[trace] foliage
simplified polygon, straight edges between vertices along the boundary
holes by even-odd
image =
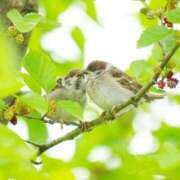
[[[47,125],[43,122],[43,118],[53,107],[46,97],[46,94],[52,91],[56,85],[57,79],[67,74],[71,69],[78,68],[84,68],[84,64],[86,37],[81,27],[77,26],[72,27],[69,34],[76,44],[80,51],[80,55],[76,60],[72,61],[68,59],[55,59],[51,52],[46,51],[41,45],[41,39],[45,34],[63,26],[58,21],[59,16],[74,6],[79,6],[95,23],[99,24],[94,0],[40,0],[38,5],[41,12],[32,12],[24,13],[24,11],[19,9],[10,9],[6,15],[0,14],[0,52],[1,56],[0,67],[0,122],[7,125],[0,125],[0,180],[9,179],[15,179],[19,180],[30,179],[50,180],[63,179],[72,180],[77,178],[73,172],[75,168],[83,168],[89,171],[90,175],[89,179],[115,180],[124,179],[130,180],[135,179],[139,180],[164,178],[173,180],[180,179],[180,145],[179,140],[180,136],[179,127],[172,127],[161,118],[158,117],[161,124],[159,129],[147,131],[155,140],[157,147],[153,152],[144,154],[133,154],[130,149],[131,143],[138,133],[135,126],[137,114],[144,111],[148,114],[151,114],[149,104],[144,104],[134,111],[129,111],[115,121],[106,123],[94,129],[91,132],[82,134],[75,142],[76,146],[75,152],[71,160],[67,162],[54,158],[49,157],[44,154],[41,156],[42,164],[39,169],[32,162],[36,159],[37,149],[28,145],[25,141],[10,129],[8,125],[15,122],[24,123],[27,127],[28,140],[35,144],[44,144],[48,142],[50,136]],[[178,0],[151,0],[147,2],[144,0],[139,0],[142,4],[142,8],[138,14],[139,20],[144,29],[137,43],[138,48],[152,46],[152,50],[150,56],[146,59],[133,61],[129,66],[127,73],[144,85],[152,78],[154,74],[159,73],[159,65],[167,54],[172,51],[176,43],[180,41],[180,33],[178,28],[173,28],[175,24],[179,25],[180,21],[180,9]],[[59,100],[56,107],[63,109],[78,119],[83,120],[84,114],[89,113],[96,114],[97,108],[86,107],[85,112],[78,102],[67,100]],[[180,48],[172,57],[170,61],[163,71],[159,80],[163,81],[167,79],[168,72],[179,73],[180,69]],[[95,159],[91,158],[93,152],[99,148],[105,150],[109,153],[106,159]],[[170,102],[179,108],[180,102],[180,94],[167,94]],[[157,86],[152,87],[151,91],[157,93],[164,94],[166,89],[158,88],[158,83]],[[17,44],[17,34],[24,38],[21,45]],[[21,93],[26,89],[25,93]]]

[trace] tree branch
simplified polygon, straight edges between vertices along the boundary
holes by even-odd
[[[47,118],[46,120],[46,116],[43,116],[40,118],[30,116],[24,115],[23,117],[28,119],[32,119],[40,121],[44,123],[51,124],[51,125],[57,123],[61,124],[61,125],[65,124],[63,125],[73,125],[79,127],[80,127],[80,124],[82,124],[77,122],[71,121],[63,121],[61,122],[55,119],[51,119]]]
[[[113,120],[117,119],[117,115],[121,110],[130,105],[138,104],[138,103],[141,99],[156,82],[158,79],[161,73],[171,58],[177,50],[179,48],[179,44],[177,44],[168,55],[161,60],[160,69],[160,71],[154,75],[152,79],[142,88],[140,89],[138,93],[126,102],[122,104],[117,106],[110,111],[106,111],[101,114],[100,117],[90,122],[86,122],[86,127],[85,131],[81,131],[83,130],[79,127],[75,129],[63,136],[59,138],[58,138],[51,142],[47,144],[41,145],[30,142],[27,142],[37,147],[38,148],[38,152],[37,156],[41,155],[44,152],[56,145],[67,140],[71,140],[83,133],[91,130],[97,126],[104,123],[104,122],[109,120]],[[123,115],[125,113],[122,113],[119,117]]]

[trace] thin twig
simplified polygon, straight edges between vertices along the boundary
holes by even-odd
[[[46,116],[42,116],[41,118],[28,116],[22,116],[28,119],[33,119],[41,121],[44,123],[50,124],[61,123],[59,124],[71,125],[79,127],[80,125],[80,123],[72,121],[61,121],[61,122],[57,120],[53,119],[48,119],[50,118],[46,119]]]
[[[107,111],[103,112],[100,117],[90,122],[88,122],[86,131],[89,131],[101,124],[102,124],[108,120],[113,120],[117,119],[116,115],[123,109],[128,106],[131,105],[138,104],[138,103],[140,100],[157,81],[161,73],[171,58],[177,50],[179,48],[179,44],[178,43],[172,50],[164,59],[162,59],[160,66],[161,71],[155,74],[153,78],[142,88],[140,89],[138,93],[126,102],[118,106],[117,106],[110,111],[109,112]],[[39,150],[37,156],[41,155],[41,154],[49,149],[54,146],[63,142],[67,140],[71,140],[78,136],[79,135],[85,132],[79,127],[78,127],[65,135],[59,138],[58,138],[51,142],[47,144],[40,145],[29,142],[27,143],[29,143],[37,147],[38,147]],[[123,113],[119,116],[121,116],[125,113]]]

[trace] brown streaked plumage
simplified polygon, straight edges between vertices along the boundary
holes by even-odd
[[[129,76],[125,73],[112,65],[103,61],[92,61],[88,66],[86,71],[90,71],[89,79],[88,80],[86,89],[88,94],[93,101],[102,108],[102,109],[107,110],[111,109],[113,106],[118,105],[126,101],[138,92],[142,87],[138,82],[131,77]],[[148,93],[144,96],[144,98],[150,100],[157,99],[161,98],[157,95],[156,95]]]
[[[80,76],[82,74],[82,70],[78,69],[74,69],[72,70],[66,75],[64,79],[68,79],[76,76]]]
[[[110,73],[112,76],[113,77],[121,84],[126,88],[131,90],[132,91],[136,93],[138,90],[142,88],[142,86],[136,81],[131,77],[122,71],[114,67],[114,69],[113,67],[110,71]]]
[[[56,88],[46,96],[49,101],[55,101],[66,100],[75,101],[83,108],[85,107],[86,101],[86,86],[85,78],[81,74],[84,72],[78,69],[75,69],[71,71],[63,78],[60,78],[57,82]],[[59,107],[54,110],[56,111],[50,114],[49,112],[48,117],[54,119],[55,119],[58,121],[74,121],[79,120],[79,119],[71,114],[72,113],[67,112],[62,108]]]

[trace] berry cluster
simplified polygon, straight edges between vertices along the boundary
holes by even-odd
[[[11,37],[15,38],[16,43],[20,45],[22,45],[24,42],[24,35],[22,33],[18,32],[18,31],[15,26],[9,26],[8,28],[8,32]]]
[[[13,104],[4,111],[3,114],[4,119],[10,122],[14,125],[18,124],[17,123],[17,117],[18,115],[22,116],[30,114],[32,111],[32,109],[24,104],[21,100],[17,99],[16,100],[14,104]]]
[[[175,88],[177,85],[179,81],[178,79],[173,77],[173,75],[174,75],[172,71],[169,71],[167,75],[166,74],[166,78],[161,80],[157,82],[157,84],[160,89],[164,89],[164,88],[167,84],[167,87],[171,88]]]
[[[17,123],[17,120],[15,110],[15,106],[13,105],[11,106],[7,109],[4,111],[4,118],[9,121],[14,125],[18,124]]]
[[[168,21],[167,17],[164,17],[162,20],[163,25],[170,28],[173,28],[173,23],[172,23],[169,21]]]

